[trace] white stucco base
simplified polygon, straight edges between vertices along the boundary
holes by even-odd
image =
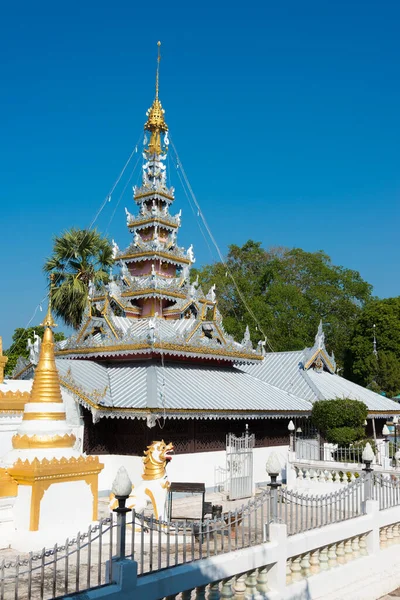
[[[14,414],[16,415],[0,415],[0,465],[1,463],[1,458],[12,450],[12,437],[16,432],[22,421],[22,415]]]
[[[83,481],[72,481],[52,484],[45,492],[40,504],[39,530],[46,529],[53,530],[59,526],[66,525],[74,531],[81,527],[85,529],[92,520],[93,510],[93,498],[90,486]],[[25,531],[29,531],[32,487],[24,485],[19,485],[18,490],[18,495],[14,507],[14,528],[18,530]]]

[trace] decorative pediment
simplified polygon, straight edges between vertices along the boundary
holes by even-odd
[[[318,329],[313,347],[305,350],[303,365],[304,370],[313,369],[317,371],[321,371],[325,370],[335,374],[336,364],[334,354],[329,355],[326,349],[325,342],[325,335],[323,331],[322,321],[321,319]]]

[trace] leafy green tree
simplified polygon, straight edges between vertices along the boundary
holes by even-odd
[[[18,357],[21,356],[28,359],[29,353],[27,346],[28,339],[32,342],[34,341],[34,332],[42,339],[44,334],[44,327],[40,326],[30,327],[26,329],[22,328],[16,328],[12,337],[12,344],[9,349],[3,353],[8,356],[8,361],[6,365],[5,374],[6,376],[10,376],[15,367]],[[54,335],[55,342],[65,340],[65,336],[63,332],[57,332]]]
[[[46,273],[51,272],[55,274],[55,283],[52,298],[52,305],[55,315],[62,318],[66,325],[71,326],[75,329],[79,327],[87,301],[89,281],[97,288],[109,281],[109,270],[114,263],[112,248],[108,240],[95,230],[82,230],[73,228],[54,238],[54,246],[53,253],[47,260],[43,268]]]
[[[330,443],[335,443],[341,446],[347,446],[357,441],[362,440],[365,436],[365,430],[364,423],[368,414],[368,409],[366,405],[358,400],[346,399],[334,399],[330,400],[323,400],[315,402],[312,407],[311,418],[313,423]]]
[[[366,305],[360,313],[354,325],[353,334],[350,345],[350,350],[347,357],[345,374],[362,385],[367,386],[376,391],[384,392],[388,396],[393,397],[400,393],[400,297],[384,299],[375,299]],[[373,352],[373,343],[375,333],[377,344],[377,357]]]
[[[257,342],[264,337],[256,326],[240,296],[244,297],[249,309],[253,312],[275,351],[298,350],[312,344],[320,319],[324,321],[324,328],[329,349],[334,351],[339,364],[343,363],[345,349],[349,346],[352,327],[362,308],[371,298],[371,286],[363,280],[358,272],[331,264],[331,258],[321,251],[311,253],[298,249],[276,248],[262,249],[261,243],[250,240],[241,247],[230,245],[226,263],[235,280],[237,287],[222,263],[207,265],[199,270],[193,270],[193,277],[198,276],[204,292],[215,283],[220,309],[224,318],[224,325],[227,331],[240,340],[248,323],[253,341]]]

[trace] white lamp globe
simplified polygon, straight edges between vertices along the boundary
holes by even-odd
[[[292,420],[291,419],[288,425],[288,429],[291,433],[292,432],[295,430],[295,426]]]
[[[267,461],[266,466],[266,470],[269,475],[274,475],[278,476],[281,472],[281,467],[279,459],[276,453],[274,452],[272,453],[271,453]]]
[[[374,453],[371,446],[369,442],[367,442],[363,451],[362,456],[363,462],[372,462],[374,459]]]
[[[386,424],[383,427],[382,431],[382,435],[385,436],[389,436],[390,434],[390,432]]]
[[[112,485],[112,491],[115,496],[120,497],[129,496],[132,490],[132,483],[126,470],[125,467],[121,466],[118,471]]]

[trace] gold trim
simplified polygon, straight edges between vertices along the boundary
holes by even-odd
[[[153,507],[155,519],[158,519],[158,513],[156,501],[154,495],[150,489],[149,488],[145,488],[144,493],[149,497]]]
[[[48,403],[63,403],[62,399],[59,378],[54,355],[54,342],[53,333],[51,328],[54,324],[51,314],[50,301],[49,308],[44,323],[45,329],[41,346],[39,360],[35,372],[29,402]]]
[[[89,315],[87,319],[86,323],[84,323],[81,329],[77,338],[76,343],[78,343],[80,342],[90,323],[92,319],[92,315]],[[57,355],[57,352],[56,353]]]
[[[333,374],[334,372],[334,368],[326,352],[325,352],[322,348],[317,350],[307,362],[304,366],[304,369],[307,370],[310,368],[319,354],[322,355],[323,358],[325,362],[330,369]]]
[[[167,194],[167,193],[160,190],[154,191],[156,190],[152,190],[152,191],[141,193],[133,196],[135,201],[144,198],[153,196],[157,196],[157,195],[168,199],[172,201],[174,201],[174,196]]]
[[[132,221],[131,223],[127,225],[128,228],[135,227],[140,227],[149,223],[157,222],[167,227],[178,228],[177,224],[170,223],[156,216],[152,218],[146,219],[142,221],[137,220],[139,221],[136,222],[136,220]]]
[[[66,434],[63,436],[57,435],[49,436],[45,435],[41,436],[35,434],[32,436],[16,434],[12,439],[12,444],[14,449],[41,449],[64,448],[70,448],[75,444],[76,438],[74,434]]]
[[[25,404],[29,401],[30,396],[30,392],[10,391],[4,392],[0,391],[0,412],[23,412]]]
[[[119,339],[119,337],[116,332],[110,321],[108,317],[104,314],[104,317],[105,321],[111,330],[116,339]]]
[[[23,420],[66,420],[66,413],[64,412],[24,412]]]
[[[185,258],[180,258],[174,257],[165,253],[156,250],[154,251],[148,251],[135,254],[129,254],[118,256],[118,260],[123,260],[140,258],[145,257],[150,257],[154,256],[166,258],[168,260],[173,264],[177,264],[184,263],[189,265],[192,264],[190,260]]]
[[[6,469],[0,468],[0,497],[13,497],[17,496],[18,490],[18,484],[11,476]]]
[[[19,485],[27,485],[32,486],[32,491],[30,509],[30,531],[35,531],[39,529],[40,513],[40,504],[46,490],[53,484],[69,481],[84,481],[90,486],[93,498],[92,519],[97,521],[98,493],[98,475],[105,465],[100,463],[98,457],[87,456],[78,458],[43,460],[34,459],[31,463],[27,460],[23,461],[20,458],[8,471]]]
[[[1,384],[4,380],[4,372],[6,365],[8,361],[8,356],[3,355],[2,346],[2,338],[0,335],[0,382]]]
[[[263,360],[263,355],[251,354],[226,350],[218,348],[210,348],[194,346],[189,346],[166,343],[162,344],[156,343],[153,345],[142,343],[128,345],[122,344],[118,346],[100,346],[89,348],[78,348],[62,350],[58,351],[55,355],[60,356],[74,354],[89,354],[109,352],[116,353],[127,350],[141,350],[145,349],[152,350],[156,349],[165,350],[170,350],[174,352],[198,354],[215,355],[223,359],[226,358],[230,359],[241,358],[249,360]]]
[[[130,297],[142,296],[146,294],[151,294],[154,296],[164,296],[182,299],[186,298],[186,294],[181,294],[177,292],[172,292],[166,291],[162,289],[156,288],[152,289],[148,288],[147,289],[136,291],[130,291],[122,292],[121,295],[123,298]],[[125,310],[129,310],[126,308],[125,306]]]

